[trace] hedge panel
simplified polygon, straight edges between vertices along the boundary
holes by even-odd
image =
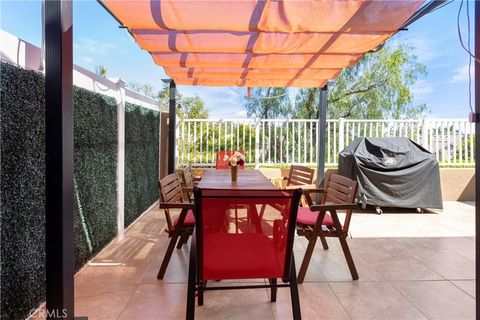
[[[116,235],[117,191],[116,179],[117,175],[117,123],[116,100],[75,86],[74,96],[74,197],[76,248],[76,269],[80,267],[96,253],[102,249]]]
[[[159,112],[147,109],[131,103],[126,103],[125,126],[125,225],[127,226],[133,222],[136,218],[153,204],[158,198],[159,155]]]
[[[45,143],[44,80],[43,75],[7,64],[1,62],[0,73],[1,94],[0,105],[1,128],[0,145],[0,193],[1,257],[0,296],[1,319],[24,319],[30,310],[37,307],[45,298]],[[74,137],[75,141],[74,160],[75,188],[74,201],[75,263],[76,271],[80,267],[114,237],[116,232],[116,188],[117,136],[116,103],[115,99],[74,87]]]
[[[39,74],[2,63],[0,67],[0,83],[1,88],[0,111],[1,130],[0,141],[0,187],[1,265],[0,306],[2,320],[21,319],[44,300],[45,275],[45,147],[44,78]]]

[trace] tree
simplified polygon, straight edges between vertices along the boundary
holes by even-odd
[[[426,75],[426,67],[422,64],[417,62],[416,56],[412,54],[412,47],[408,45],[398,45],[396,46],[386,46],[377,52],[365,54],[358,64],[343,70],[340,75],[329,89],[328,100],[328,117],[333,119],[342,117],[347,118],[374,119],[389,118],[396,119],[409,117],[409,118],[422,116],[426,111],[426,105],[412,106],[413,96],[411,89],[420,76]],[[317,118],[319,89],[313,89],[301,89],[296,98],[296,118]]]
[[[177,114],[179,118],[184,119],[207,119],[209,115],[209,112],[204,103],[199,96],[195,94],[193,97],[182,97],[180,100],[180,106],[177,107]]]
[[[144,95],[153,99],[157,99],[157,95],[154,94],[154,89],[152,85],[148,83],[144,84],[135,82],[131,82],[126,86]]]
[[[270,118],[278,118],[287,117],[292,112],[292,108],[287,88],[253,88],[252,90],[251,99],[246,101],[245,106],[247,109],[247,116],[252,117],[265,119]]]
[[[170,89],[169,84],[164,84],[164,85],[161,90],[158,91],[157,96],[158,100],[160,101],[160,105],[164,110],[168,110],[169,106],[169,101]],[[179,95],[178,90],[176,90],[177,96]]]
[[[162,111],[168,111],[169,107],[169,101],[170,89],[169,84],[164,84],[162,88],[156,93],[154,93],[154,86],[149,83],[144,84],[135,82],[131,82],[126,85],[130,88],[151,98],[160,101],[160,107]],[[179,92],[178,87],[176,90],[176,100],[181,102],[182,96]]]

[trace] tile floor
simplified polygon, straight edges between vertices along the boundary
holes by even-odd
[[[352,281],[340,247],[335,239],[329,240],[330,250],[324,251],[319,245],[314,254],[304,283],[299,288],[303,319],[474,319],[475,294],[474,289],[474,208],[472,203],[446,202],[444,211],[437,213],[396,212],[388,210],[382,215],[367,211],[354,214],[351,227],[352,239],[348,240],[360,277],[359,281]],[[129,228],[123,241],[114,241],[76,275],[75,282],[75,312],[77,316],[87,316],[91,319],[185,319],[188,246],[174,252],[164,280],[157,280],[156,275],[168,243],[167,235],[163,230],[165,224],[164,213],[154,208]],[[279,288],[277,303],[269,303],[269,291],[265,289],[246,290],[212,291],[206,293],[204,306],[196,308],[196,319],[291,319],[291,311],[289,289]],[[307,241],[297,237],[294,249],[298,268],[302,260]]]

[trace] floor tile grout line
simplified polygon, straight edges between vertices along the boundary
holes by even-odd
[[[141,286],[148,285],[154,286],[152,285],[159,285],[157,284],[153,284],[149,283],[147,284],[138,284],[137,283],[136,288],[132,293],[119,314],[119,317],[118,315],[117,320],[120,320],[127,306],[130,302],[133,296],[138,290],[139,288],[137,287]],[[180,285],[178,284],[167,284],[170,285]],[[186,303],[185,301],[185,305],[186,307]]]
[[[433,273],[437,275],[444,280],[447,280],[442,274],[433,269],[422,261],[418,256],[413,255],[413,258],[416,260],[429,270],[433,272]],[[422,280],[411,280],[414,281],[424,281]],[[427,281],[432,281],[430,280],[424,280]],[[441,280],[436,280],[439,281],[443,281]]]
[[[326,281],[328,282],[326,282],[329,288],[334,295],[337,300],[342,307],[342,308],[347,316],[351,320],[353,319],[349,312],[348,311],[345,306],[339,298],[337,294],[330,284],[330,282]],[[353,281],[352,279],[350,282]]]
[[[138,285],[135,285],[135,290],[132,291],[128,299],[121,310],[118,315],[117,320],[120,320],[127,306],[130,302],[132,300],[133,296],[138,289]]]
[[[415,302],[410,299],[404,294],[396,287],[394,282],[390,282],[389,284],[402,296],[416,309],[427,319],[430,319],[420,308]]]
[[[466,294],[471,297],[475,300],[476,300],[476,297],[471,295],[471,294],[453,282],[451,281],[476,281],[474,280],[446,280],[460,290],[464,292]]]

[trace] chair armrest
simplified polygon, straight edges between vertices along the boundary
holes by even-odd
[[[273,183],[271,184],[274,184],[277,189],[284,189],[284,180],[280,178],[270,178],[269,181]]]
[[[182,189],[181,187],[182,191],[187,192],[193,192],[193,189],[195,188],[191,187],[182,187]]]
[[[164,202],[160,202],[159,206],[161,210],[162,209],[191,209],[193,210],[195,205],[192,203],[174,203]]]
[[[313,206],[314,204],[311,197],[311,194],[318,193],[323,193],[326,191],[322,188],[309,188],[305,189],[301,189],[303,190],[303,194],[306,200],[309,207]]]
[[[344,204],[332,204],[314,205],[309,207],[311,211],[323,211],[344,210],[351,210],[358,209],[360,205],[353,203],[355,204],[346,203]]]
[[[323,189],[317,189],[315,184],[303,184],[301,185],[293,185],[285,186],[284,189],[289,190],[294,190],[300,188],[304,191],[309,190],[322,190],[323,193]]]

